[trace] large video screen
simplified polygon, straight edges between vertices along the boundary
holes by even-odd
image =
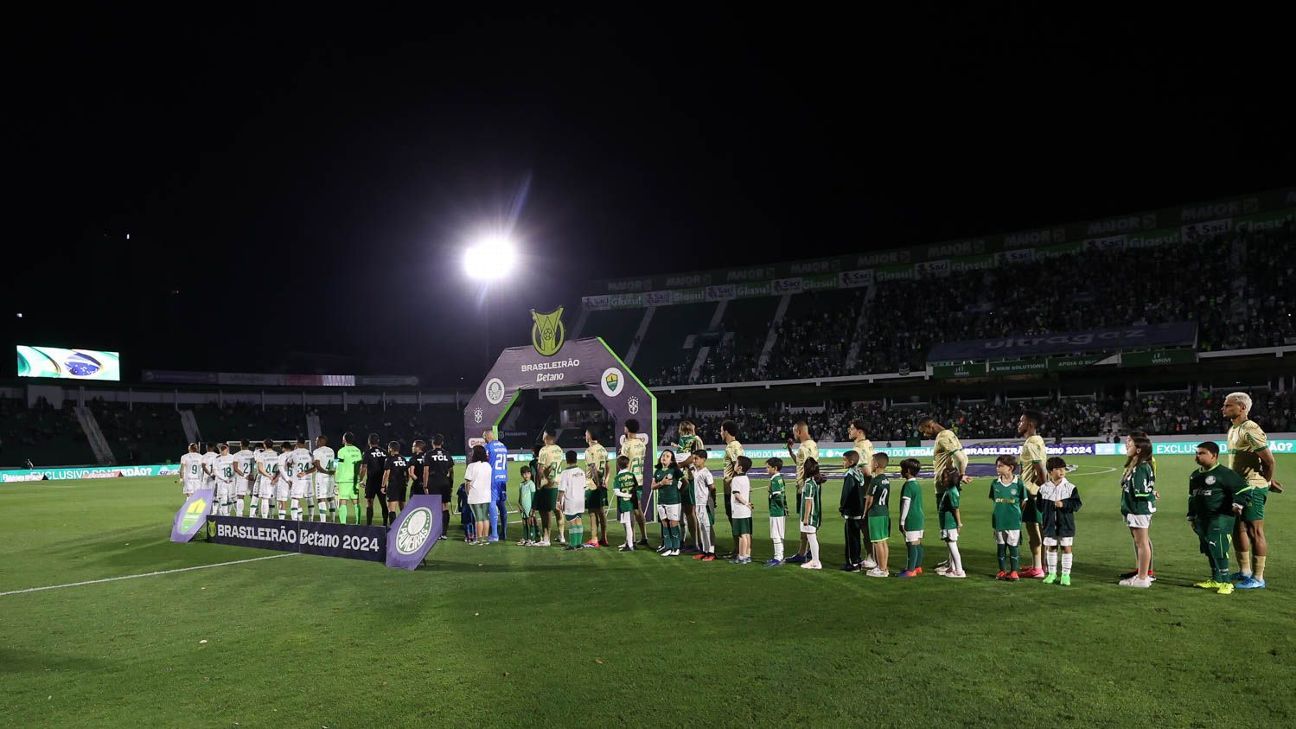
[[[120,381],[120,353],[85,349],[67,349],[63,348],[17,345],[17,376],[22,377],[61,378],[70,379]]]

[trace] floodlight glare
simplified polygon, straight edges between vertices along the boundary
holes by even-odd
[[[506,235],[488,235],[476,241],[464,251],[463,265],[465,273],[470,279],[484,282],[500,280],[508,276],[515,264],[516,252],[514,242]]]

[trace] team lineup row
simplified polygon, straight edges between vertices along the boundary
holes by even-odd
[[[554,525],[568,548],[608,546],[606,512],[612,505],[627,534],[623,552],[649,544],[642,504],[652,497],[661,526],[659,553],[670,557],[693,551],[696,560],[715,561],[714,519],[716,502],[722,503],[734,537],[733,562],[751,562],[750,460],[744,456],[736,423],[723,422],[724,466],[720,494],[706,465],[707,451],[691,422],[679,424],[679,442],[663,452],[645,492],[641,482],[646,448],[636,420],[625,421],[614,474],[596,430],[586,430],[585,465],[578,467],[576,451],[562,452],[549,432],[523,469],[518,504],[524,524],[523,546],[549,546]],[[398,442],[383,450],[376,435],[369,436],[369,451],[361,454],[349,432],[336,455],[322,436],[311,453],[302,440],[277,452],[268,440],[262,450],[198,454],[194,445],[182,460],[186,494],[206,480],[215,487],[219,512],[242,514],[246,495],[251,494],[263,517],[307,518],[346,520],[350,505],[359,524],[358,484],[365,483],[367,523],[372,523],[372,501],[379,498],[385,525],[401,509],[411,481],[415,492],[441,494],[445,538],[455,466],[438,435],[430,449],[416,440],[412,457],[401,456]],[[1212,579],[1202,584],[1227,594],[1237,581],[1243,589],[1263,588],[1267,548],[1263,514],[1268,492],[1282,493],[1264,431],[1247,416],[1251,402],[1245,392],[1227,396],[1221,412],[1228,422],[1229,467],[1218,464],[1219,447],[1210,441],[1199,445],[1192,497],[1199,510],[1188,515],[1212,566]],[[1002,579],[1037,578],[1069,585],[1075,515],[1082,503],[1061,459],[1048,459],[1039,432],[1044,416],[1028,410],[1019,417],[1016,430],[1025,438],[1018,458],[999,458],[991,488]],[[875,453],[861,420],[848,426],[854,448],[848,452],[840,507],[846,535],[846,570],[886,576],[890,489],[886,453]],[[487,430],[482,445],[473,446],[458,493],[468,542],[481,545],[505,538],[507,530],[507,449]],[[1147,588],[1155,579],[1149,530],[1156,507],[1155,461],[1147,434],[1134,432],[1125,439],[1128,458],[1122,479],[1122,508],[1135,548],[1138,566],[1120,582],[1125,586]],[[957,545],[963,487],[972,482],[957,434],[927,417],[918,426],[924,437],[932,438],[938,520],[948,556],[936,572],[954,578],[965,577]],[[817,534],[822,525],[824,476],[819,470],[817,446],[804,422],[797,422],[787,444],[793,464],[800,542],[797,554],[785,562],[820,569]],[[905,534],[907,557],[902,578],[922,575],[924,516],[916,459],[901,462],[900,528]],[[770,478],[770,528],[775,551],[767,566],[783,565],[783,519],[787,509],[781,458],[764,463]],[[1020,568],[1021,531],[1030,550],[1030,566]],[[1239,573],[1228,573],[1229,547],[1237,555]],[[860,544],[867,532],[869,550]]]

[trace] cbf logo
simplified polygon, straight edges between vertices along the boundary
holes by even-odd
[[[486,389],[486,397],[489,403],[493,405],[498,405],[503,400],[505,388],[503,382],[498,378],[493,378],[488,381]]]
[[[624,390],[625,382],[625,376],[618,368],[610,367],[603,371],[600,381],[601,388],[605,395],[609,397],[616,397]]]
[[[399,528],[396,539],[396,544],[398,552],[406,555],[415,553],[426,543],[431,533],[432,517],[430,509],[423,507],[419,507],[410,512]]]
[[[630,415],[637,415],[639,411],[639,398],[631,396],[627,401],[627,408]]]
[[[482,422],[484,414],[482,408],[476,408],[473,412],[474,422],[479,424]]]
[[[188,507],[181,520],[179,531],[184,534],[188,534],[196,530],[205,521],[208,504],[205,499],[196,498]]]
[[[560,318],[564,308],[560,306],[554,311],[547,313],[540,313],[532,309],[531,314],[533,319],[532,338],[533,347],[541,355],[546,357],[555,355],[562,347],[565,337],[565,329]]]

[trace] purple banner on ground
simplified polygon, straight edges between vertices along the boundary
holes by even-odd
[[[385,561],[387,542],[384,528],[324,522],[290,521],[272,519],[214,516],[210,519],[214,527],[213,542],[233,545],[379,562]]]
[[[1029,356],[1053,354],[1072,354],[1095,351],[1111,351],[1171,346],[1195,345],[1196,341],[1196,324],[1192,322],[1175,322],[1163,324],[1137,325],[1107,329],[1022,336],[1008,335],[993,339],[959,341],[936,344],[929,352],[927,358],[929,362],[977,361],[996,359],[1014,359]]]
[[[173,529],[171,535],[171,541],[181,543],[190,541],[203,526],[206,522],[212,506],[214,494],[212,489],[199,489],[189,497],[173,519]]]
[[[442,511],[440,494],[419,494],[412,497],[405,505],[396,523],[386,533],[386,567],[413,570],[420,565],[429,550],[435,545],[442,535]]]

